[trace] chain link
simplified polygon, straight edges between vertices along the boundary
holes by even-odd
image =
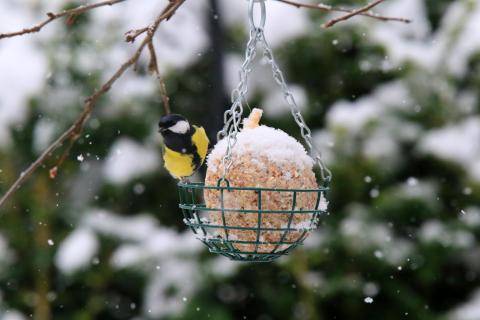
[[[245,58],[239,73],[240,77],[240,83],[232,92],[231,100],[232,104],[231,108],[224,113],[224,126],[217,136],[218,140],[225,138],[227,139],[227,147],[225,155],[222,160],[223,170],[223,174],[222,179],[225,179],[227,173],[233,163],[232,150],[237,141],[237,136],[243,113],[243,102],[246,102],[246,96],[248,92],[248,76],[252,70],[250,66],[256,55],[257,45],[259,42],[263,48],[263,56],[271,67],[274,80],[280,87],[283,93],[285,100],[291,109],[291,113],[295,121],[299,128],[311,156],[320,168],[321,177],[324,183],[329,183],[332,175],[330,170],[326,166],[322,160],[321,154],[314,145],[312,138],[312,133],[304,119],[293,95],[288,87],[282,72],[276,63],[271,49],[266,40],[264,32],[265,16],[265,4],[263,0],[259,2],[261,9],[261,15],[260,26],[256,26],[254,20],[253,15],[255,0],[250,0],[249,8],[250,30],[250,37],[246,47]]]
[[[233,164],[232,154],[232,150],[237,140],[237,136],[241,122],[243,113],[243,103],[246,102],[246,96],[248,92],[248,76],[252,70],[250,66],[256,56],[257,34],[257,30],[253,28],[250,32],[250,38],[247,44],[244,61],[239,72],[240,81],[237,87],[232,92],[231,97],[232,107],[224,113],[224,126],[222,130],[218,132],[217,139],[220,140],[226,137],[227,141],[227,146],[226,153],[222,160],[223,172],[223,178],[224,180],[227,172]]]

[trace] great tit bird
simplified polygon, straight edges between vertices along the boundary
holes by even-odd
[[[209,144],[209,140],[203,127],[198,127],[190,124],[186,118],[177,114],[169,114],[160,118],[159,125],[159,131],[163,137],[164,141],[164,151],[163,158],[165,167],[174,178],[180,179],[184,179],[192,175],[203,163],[207,154]]]

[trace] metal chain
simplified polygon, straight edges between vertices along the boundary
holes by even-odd
[[[225,155],[222,160],[223,170],[223,180],[233,163],[232,154],[232,149],[236,143],[242,116],[243,112],[243,101],[246,101],[246,95],[248,91],[248,76],[252,70],[250,66],[255,57],[257,44],[260,42],[263,47],[263,54],[272,69],[274,79],[280,87],[284,95],[284,99],[290,107],[292,116],[299,127],[310,154],[320,168],[321,176],[324,183],[329,183],[332,175],[330,170],[326,166],[321,158],[321,154],[314,145],[312,139],[312,134],[302,115],[293,95],[288,87],[282,72],[276,63],[271,49],[266,40],[264,32],[264,28],[266,16],[266,12],[264,0],[249,0],[250,37],[247,46],[245,54],[245,60],[240,70],[240,82],[236,89],[232,90],[232,107],[224,113],[224,127],[217,135],[218,140],[226,137],[227,141],[227,149]],[[254,7],[255,3],[260,4],[261,14],[260,21],[260,25],[256,26],[254,19]]]
[[[277,65],[272,51],[266,40],[263,30],[259,34],[260,39],[259,40],[263,46],[265,58],[272,69],[274,79],[280,87],[284,95],[284,99],[290,107],[292,116],[299,127],[303,138],[308,148],[310,155],[316,162],[320,169],[321,177],[324,182],[330,182],[332,176],[331,171],[327,168],[322,159],[321,154],[315,146],[312,140],[312,134],[311,130],[306,123],[302,115],[294,97],[289,88],[285,80],[283,73]]]
[[[246,96],[248,92],[248,76],[252,70],[250,66],[256,55],[256,46],[258,41],[257,30],[251,30],[250,35],[245,54],[245,59],[239,72],[240,82],[236,88],[232,92],[231,97],[232,107],[224,113],[224,126],[222,130],[217,133],[217,141],[226,137],[227,141],[227,147],[225,155],[222,160],[223,172],[222,178],[225,179],[226,173],[229,170],[233,163],[232,150],[237,140],[237,136],[243,113],[243,102],[246,101]]]

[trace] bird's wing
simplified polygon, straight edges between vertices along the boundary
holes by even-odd
[[[209,140],[204,128],[195,126],[195,132],[192,137],[192,140],[195,144],[197,148],[197,151],[201,157],[203,161],[208,151],[210,141]]]

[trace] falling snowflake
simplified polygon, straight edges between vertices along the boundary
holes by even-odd
[[[369,297],[366,297],[364,300],[365,303],[369,304],[373,303],[374,299],[373,301],[373,298]]]

